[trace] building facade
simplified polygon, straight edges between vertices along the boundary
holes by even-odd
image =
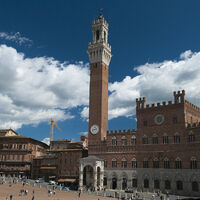
[[[11,129],[3,129],[5,130],[0,130],[0,172],[1,176],[25,176],[30,177],[31,175],[32,162],[34,158],[44,155],[49,147],[49,146],[44,143],[41,142],[28,137],[21,136]]]
[[[185,90],[173,93],[174,100],[150,105],[147,105],[145,97],[136,99],[137,130],[131,130],[107,131],[108,125],[108,78],[109,64],[111,57],[111,48],[108,42],[108,25],[101,14],[92,24],[93,39],[93,43],[89,43],[88,51],[90,62],[90,103],[89,116],[88,147],[89,157],[81,160],[80,168],[79,183],[80,190],[86,187],[92,187],[95,189],[101,189],[105,188],[112,189],[124,189],[127,187],[132,187],[142,191],[154,191],[158,190],[175,194],[184,195],[200,196],[200,113],[200,108],[185,100]],[[103,159],[104,167],[100,166]],[[93,163],[90,166],[89,159]]]

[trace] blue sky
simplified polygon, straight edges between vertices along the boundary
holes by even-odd
[[[200,22],[199,1],[195,0],[188,1],[172,0],[167,1],[153,0],[149,1],[141,0],[120,1],[108,0],[95,1],[89,0],[85,1],[77,0],[69,1],[59,0],[55,1],[23,0],[0,0],[0,107],[1,111],[0,118],[0,128],[12,128],[21,134],[41,140],[49,137],[50,129],[49,119],[53,117],[64,133],[61,133],[55,129],[55,139],[63,138],[79,140],[81,134],[86,134],[88,127],[87,117],[88,109],[89,73],[89,60],[86,52],[88,43],[92,41],[91,22],[98,16],[100,7],[104,9],[103,14],[109,25],[109,42],[112,47],[112,57],[109,70],[109,130],[136,128],[135,111],[135,98],[146,95],[148,104],[165,100],[172,100],[172,94],[173,90],[186,89],[186,98],[200,107]]]

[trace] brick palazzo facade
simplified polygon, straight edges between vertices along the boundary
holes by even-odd
[[[37,157],[44,155],[49,147],[48,145],[37,140],[27,137],[21,136],[11,129],[3,129],[5,130],[0,130],[0,175],[3,176],[24,176],[31,177],[32,160]]]
[[[88,49],[88,53],[90,60],[90,107],[89,116],[88,147],[89,157],[81,160],[80,165],[79,186],[81,190],[85,187],[117,189],[124,189],[127,187],[133,187],[145,191],[153,191],[160,190],[163,192],[168,192],[174,194],[185,195],[200,196],[200,108],[185,100],[185,91],[174,92],[174,101],[164,102],[150,105],[146,105],[146,99],[142,98],[136,99],[137,130],[131,130],[107,131],[108,125],[108,76],[109,64],[111,57],[111,48],[108,42],[108,25],[101,14],[92,24],[93,40],[93,44],[89,43]]]

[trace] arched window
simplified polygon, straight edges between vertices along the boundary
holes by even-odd
[[[193,132],[191,130],[189,133],[189,142],[195,142],[195,136]]]
[[[198,182],[194,181],[192,183],[192,191],[198,192],[199,191],[199,187]]]
[[[168,137],[166,133],[163,135],[163,144],[168,144]]]
[[[169,180],[165,180],[165,189],[169,190],[170,188],[171,190],[171,182]]]
[[[121,167],[123,168],[127,168],[127,162],[126,158],[123,158],[121,162]]]
[[[113,137],[112,138],[112,146],[117,146],[117,140],[115,136]]]
[[[148,144],[148,138],[145,134],[142,139],[142,143],[144,144]]]
[[[195,157],[192,157],[190,161],[190,168],[193,169],[197,169],[197,161]]]
[[[144,188],[149,188],[149,181],[146,177],[144,180]]]
[[[107,178],[108,177],[104,176],[103,183],[104,186],[107,186]]]
[[[178,122],[177,116],[173,116],[172,120],[173,124],[177,124]]]
[[[137,180],[138,179],[134,178],[132,180],[132,187],[137,187]]]
[[[133,158],[132,161],[132,168],[137,168],[137,163],[136,158]]]
[[[127,140],[125,136],[123,136],[121,140],[122,142],[122,146],[126,146],[127,144]]]
[[[154,180],[154,189],[160,189],[160,181],[158,180]]]
[[[180,158],[178,158],[180,157],[176,158],[175,163],[175,168],[177,169],[181,169],[182,167],[182,163]]]
[[[131,139],[131,145],[136,145],[136,136],[132,136]]]
[[[152,138],[152,143],[154,144],[158,144],[158,137],[155,133]]]
[[[153,168],[159,168],[159,162],[158,158],[155,158],[153,161]]]
[[[183,190],[183,182],[179,180],[180,181],[176,181],[176,184],[177,190]]]
[[[114,157],[112,160],[112,168],[117,168],[117,161]]]
[[[143,163],[143,168],[148,168],[148,159],[146,158],[144,158]]]
[[[168,158],[165,158],[164,161],[164,168],[170,168],[170,162]]]
[[[180,143],[180,135],[177,133],[175,133],[174,138],[174,142],[175,144]]]
[[[100,36],[99,31],[98,29],[96,32],[96,41],[100,40],[99,39],[99,34]]]

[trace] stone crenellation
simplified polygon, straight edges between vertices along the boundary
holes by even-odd
[[[197,106],[186,100],[185,99],[185,104],[199,112],[200,112],[200,108]]]
[[[200,122],[195,122],[197,123],[191,123],[193,124],[189,123],[187,124],[187,128],[193,128],[200,127]]]

